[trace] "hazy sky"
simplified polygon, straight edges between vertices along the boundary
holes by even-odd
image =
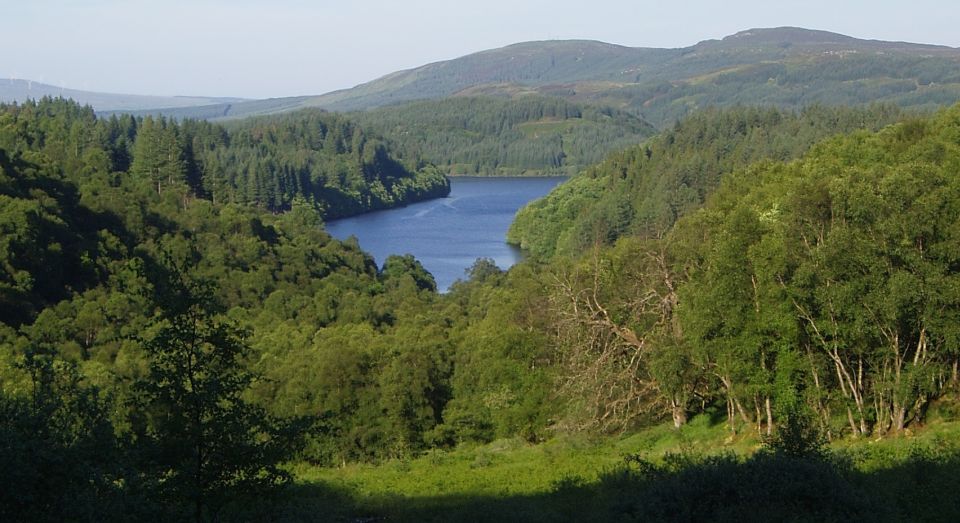
[[[709,38],[719,38],[747,28],[791,25],[839,32],[855,37],[960,46],[960,3],[955,0],[805,0],[801,1],[739,0],[650,1],[646,0],[475,0],[467,3],[454,0],[272,0],[0,0],[0,75],[37,80],[73,88],[126,93],[240,96],[253,98],[316,94],[355,85],[391,72],[521,41],[576,38],[600,40],[629,46],[684,47]]]

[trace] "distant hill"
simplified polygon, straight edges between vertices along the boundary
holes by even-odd
[[[384,136],[407,158],[418,157],[439,167],[449,174],[502,175],[573,174],[585,167],[598,162],[611,152],[638,144],[656,132],[648,122],[628,112],[573,103],[553,97],[525,96],[512,99],[481,97],[455,97],[439,100],[422,101],[349,113],[350,117],[362,126]]]
[[[109,116],[115,114],[133,114],[139,116],[151,115],[156,116],[166,116],[178,119],[201,119],[214,121],[223,120],[233,120],[243,118],[278,114],[311,108],[323,108],[313,102],[316,96],[302,96],[298,97],[288,97],[257,100],[236,101],[222,101],[214,104],[178,107],[156,107],[137,110],[96,110],[100,116]]]
[[[719,40],[706,40],[689,47],[674,49],[634,48],[586,40],[525,42],[396,72],[356,87],[315,96],[244,102],[162,112],[176,117],[233,118],[313,107],[339,111],[362,110],[418,100],[458,96],[485,96],[514,97],[530,94],[554,96],[576,102],[610,106],[629,111],[662,128],[695,108],[748,104],[795,108],[812,104],[849,105],[889,102],[906,107],[937,107],[960,100],[960,49],[941,46],[859,39],[835,33],[798,28],[786,27],[743,31]]]
[[[282,113],[311,107],[335,111],[366,110],[414,101],[483,96],[511,98],[532,94],[562,98],[576,103],[607,106],[630,112],[661,128],[696,109],[713,106],[764,105],[795,109],[813,104],[852,105],[887,102],[906,107],[934,108],[960,101],[960,49],[943,46],[859,39],[830,32],[790,27],[746,30],[719,40],[706,40],[688,47],[673,49],[635,48],[588,40],[565,40],[525,42],[395,72],[355,87],[319,95],[253,100],[194,97],[160,97],[95,93],[65,89],[24,81],[0,82],[0,102],[61,95],[92,105],[100,114],[127,112],[213,120],[223,120]]]
[[[150,109],[173,108],[227,104],[244,101],[240,98],[181,96],[153,96],[96,92],[64,88],[30,80],[16,79],[0,80],[0,103],[21,102],[30,99],[37,100],[45,96],[69,98],[83,105],[89,105],[99,112],[109,111],[128,112]]]

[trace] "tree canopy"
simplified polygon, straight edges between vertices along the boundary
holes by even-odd
[[[508,438],[535,443],[568,432],[615,433],[668,420],[678,428],[700,413],[721,419],[732,433],[753,432],[766,440],[774,456],[791,461],[816,455],[823,438],[899,435],[926,419],[929,406],[958,385],[960,271],[960,106],[925,117],[908,117],[887,107],[838,111],[820,107],[798,114],[748,108],[697,115],[644,146],[615,154],[527,211],[552,228],[541,253],[505,271],[481,258],[442,296],[429,272],[412,256],[391,256],[379,268],[354,240],[336,241],[323,230],[323,218],[344,209],[302,187],[273,205],[240,199],[231,155],[284,165],[286,151],[314,168],[325,163],[359,166],[369,200],[403,165],[341,117],[311,112],[224,128],[201,123],[125,118],[97,119],[90,110],[64,101],[0,107],[0,335],[0,516],[10,520],[249,519],[284,486],[288,462],[336,465],[406,459],[432,451]]]

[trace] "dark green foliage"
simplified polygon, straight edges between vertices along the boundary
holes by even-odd
[[[185,124],[197,163],[203,171],[204,189],[215,201],[251,204],[274,211],[287,210],[295,196],[301,196],[320,205],[325,218],[332,219],[371,210],[381,209],[448,194],[450,186],[444,176],[431,166],[419,162],[406,165],[392,156],[385,142],[343,117],[313,110],[292,115],[250,120],[231,125],[229,134],[204,123]]]
[[[396,287],[412,284],[417,290],[436,292],[436,283],[433,277],[413,256],[408,254],[403,256],[395,255],[391,255],[385,261],[381,272],[385,285]]]
[[[152,147],[142,133],[140,147],[134,147],[140,123],[129,117],[98,121],[68,102],[47,101],[7,108],[0,118],[20,125],[3,128],[5,192],[43,210],[65,239],[66,255],[22,259],[12,247],[6,260],[8,271],[33,275],[56,269],[58,277],[45,281],[50,293],[24,292],[7,305],[3,324],[16,329],[4,334],[3,349],[22,339],[43,340],[60,358],[78,364],[84,378],[112,393],[111,419],[117,432],[144,445],[136,453],[136,488],[177,509],[203,495],[205,507],[223,504],[222,492],[234,491],[235,476],[198,477],[187,468],[199,426],[243,426],[238,420],[315,418],[322,420],[302,451],[285,455],[327,464],[413,455],[428,447],[471,437],[448,436],[457,419],[478,415],[494,436],[520,432],[532,439],[541,438],[548,420],[543,400],[549,386],[542,336],[531,330],[542,328],[543,305],[534,301],[541,285],[533,275],[516,276],[512,288],[486,289],[506,278],[496,266],[479,264],[461,290],[441,301],[432,278],[412,256],[388,258],[380,271],[354,241],[337,242],[322,230],[323,200],[312,200],[308,194],[291,196],[288,211],[278,215],[259,207],[221,201],[233,182],[205,176],[221,162],[216,151],[262,150],[263,158],[278,162],[287,146],[308,156],[327,149],[339,156],[315,156],[316,162],[360,156],[374,187],[400,166],[345,120],[315,112],[304,119],[263,120],[230,131],[203,123],[151,121],[154,131],[185,145],[177,176],[156,177],[122,171],[137,163],[136,149]],[[202,357],[230,387],[218,389],[230,399],[203,424],[185,417],[191,409],[171,407],[193,397],[177,362]],[[244,449],[244,431],[221,433],[228,448]],[[184,266],[181,283],[162,269],[168,256]],[[25,252],[41,251],[51,234],[33,236]],[[459,408],[445,414],[456,389],[464,396]],[[86,129],[73,141],[58,132],[59,128]],[[159,471],[187,478],[158,484]],[[463,342],[474,337],[497,348],[486,356],[484,345]],[[90,265],[89,271],[72,270],[74,257]],[[482,409],[472,409],[473,398],[486,397]],[[202,289],[182,282],[208,281]],[[40,172],[23,158],[45,166]],[[457,377],[456,362],[465,362]]]
[[[186,181],[187,168],[184,149],[178,137],[178,129],[173,123],[163,119],[154,120],[150,116],[143,120],[138,129],[133,148],[133,161],[130,167],[131,174],[150,181],[156,186],[159,194],[164,185],[171,186],[177,183],[182,183]]]
[[[841,461],[776,454],[759,453],[745,460],[732,455],[703,456],[667,455],[662,466],[636,457],[627,458],[631,465],[602,479],[598,489],[606,494],[608,517],[629,521],[763,521],[773,519],[784,521],[842,521],[877,517],[889,521],[885,505],[879,505],[871,493],[856,484],[853,471]]]
[[[423,163],[406,165],[394,157],[383,140],[364,131],[350,120],[318,111],[308,111],[291,116],[249,121],[228,130],[205,122],[186,121],[179,123],[161,117],[137,119],[126,116],[97,120],[89,109],[82,109],[68,101],[46,99],[39,103],[29,102],[20,106],[1,106],[7,132],[19,131],[0,140],[0,148],[8,151],[3,164],[16,160],[9,155],[25,147],[42,152],[72,180],[96,173],[109,183],[116,172],[126,172],[151,185],[161,195],[166,188],[177,194],[184,185],[195,195],[215,201],[251,204],[273,211],[289,210],[292,200],[299,196],[316,203],[328,219],[445,195],[450,191],[446,178],[432,167]]]
[[[139,518],[191,515],[197,518],[227,517],[241,508],[243,498],[285,479],[276,464],[297,457],[329,461],[391,455],[405,440],[415,452],[443,409],[448,368],[442,333],[415,328],[393,336],[394,323],[414,321],[434,300],[432,279],[414,259],[392,260],[383,275],[355,242],[335,242],[322,229],[321,206],[305,197],[293,196],[288,213],[278,215],[253,207],[207,200],[200,166],[190,154],[214,149],[229,136],[221,129],[206,124],[153,122],[192,147],[183,149],[182,177],[127,173],[139,123],[129,117],[100,121],[71,103],[47,100],[0,110],[1,193],[10,202],[2,263],[5,284],[0,337],[0,380],[11,475],[3,481],[21,486],[5,490],[23,502],[9,505],[12,518],[62,520],[68,503],[97,521],[121,512]],[[24,346],[42,345],[58,380],[68,380],[70,387],[48,388],[51,408],[36,409],[24,373],[12,365]],[[416,339],[437,340],[436,371],[427,370],[427,384],[405,383],[402,363],[392,364],[394,380],[386,378],[391,358],[419,358]],[[381,385],[418,403],[424,390],[434,390],[427,419],[396,408],[396,426],[379,420],[392,409],[379,395]],[[351,329],[346,336],[360,347],[379,350],[363,355],[344,353],[336,337],[314,336],[323,327]],[[357,361],[355,379],[338,399],[331,394],[344,368],[334,357]],[[309,433],[310,448],[302,454],[289,436],[304,429],[301,419],[326,420]],[[391,165],[382,148],[374,147],[365,165]],[[300,371],[298,362],[309,361],[322,345],[320,365]],[[170,273],[168,257],[189,268]],[[369,171],[368,178],[378,184],[382,172]],[[386,346],[405,347],[400,355],[387,351]],[[77,130],[73,137],[60,133],[63,128]],[[355,391],[360,383],[370,384],[370,390]],[[331,413],[344,414],[332,423]]]
[[[27,161],[23,156],[0,149],[0,314],[8,323],[16,325],[35,315],[44,304],[67,297],[66,288],[82,289],[102,275],[102,264],[111,256],[110,247],[101,242],[104,238],[98,238],[96,228],[105,218],[81,206],[76,188],[60,179],[54,167]]]
[[[765,444],[772,452],[795,458],[814,457],[823,456],[826,451],[826,439],[817,426],[814,416],[802,411],[799,407],[780,415],[780,423],[774,436],[768,438]]]
[[[480,259],[445,296],[412,256],[390,257],[379,270],[354,240],[337,242],[322,230],[322,214],[339,200],[247,183],[275,203],[228,201],[240,192],[232,167],[243,158],[281,165],[288,151],[308,165],[344,167],[342,182],[367,202],[387,201],[387,181],[405,168],[358,128],[321,113],[258,121],[230,130],[202,123],[165,124],[183,152],[172,173],[156,179],[137,159],[139,121],[128,117],[102,121],[66,101],[46,101],[0,110],[4,239],[2,255],[3,313],[0,335],[0,391],[5,471],[11,519],[62,519],[68,503],[87,519],[172,517],[266,519],[262,493],[283,482],[282,461],[298,460],[327,465],[409,458],[449,446],[505,438],[539,442],[558,432],[578,429],[627,430],[671,417],[678,428],[693,414],[723,412],[732,433],[756,428],[770,448],[751,457],[671,457],[664,464],[636,460],[595,484],[573,478],[559,485],[543,513],[523,499],[464,501],[444,519],[470,518],[490,506],[490,519],[650,519],[857,518],[888,520],[957,514],[948,501],[930,513],[912,496],[955,488],[956,459],[943,452],[912,459],[877,458],[910,478],[899,487],[823,452],[822,437],[902,434],[925,421],[926,409],[956,385],[958,323],[960,109],[810,145],[820,137],[901,117],[897,111],[813,109],[801,114],[750,108],[706,113],[571,180],[539,210],[564,218],[546,228],[543,256],[559,251],[549,262],[526,261],[505,272]],[[321,420],[300,449],[283,435],[303,419]],[[483,454],[475,462],[476,469],[496,465],[496,455]]]
[[[731,433],[751,425],[781,453],[791,455],[817,454],[820,437],[902,434],[912,424],[922,423],[928,406],[956,386],[955,311],[958,302],[956,234],[960,181],[955,174],[960,151],[957,146],[957,106],[930,118],[909,120],[876,133],[860,132],[819,143],[800,159],[789,163],[765,161],[727,173],[700,209],[689,211],[659,235],[637,230],[606,248],[601,241],[574,261],[558,254],[553,262],[556,283],[551,294],[566,399],[582,425],[618,429],[646,422],[651,414],[672,412],[676,426],[682,425],[689,409],[725,404]],[[562,210],[562,189],[553,204],[539,209]],[[575,187],[590,187],[577,179],[569,183]],[[703,398],[698,407],[691,406],[691,397]],[[736,147],[718,158],[736,155]]]
[[[530,175],[558,173],[571,174],[602,159],[612,151],[641,142],[653,133],[653,128],[641,119],[619,110],[581,105],[555,98],[532,96],[514,100],[493,98],[463,97],[393,106],[362,112],[350,113],[350,117],[386,137],[409,157],[417,157],[441,167],[449,174],[486,175]]]
[[[450,378],[452,397],[444,414],[443,424],[436,428],[437,443],[457,443],[471,441],[489,441],[495,438],[518,435],[530,441],[545,439],[550,418],[559,412],[549,398],[554,373],[546,332],[549,327],[546,300],[546,282],[538,271],[521,266],[504,275],[490,260],[479,259],[468,271],[470,280],[455,283],[449,295],[448,313],[452,322],[451,334],[456,350],[453,356],[453,372]]]
[[[726,420],[733,434],[751,426],[782,455],[818,455],[824,437],[900,434],[924,421],[927,407],[956,386],[956,246],[958,149],[956,107],[929,118],[911,119],[873,134],[863,131],[810,146],[815,136],[828,136],[832,125],[846,126],[897,115],[882,107],[865,112],[817,108],[800,115],[750,109],[711,112],[659,137],[559,186],[551,196],[520,214],[514,229],[540,222],[545,227],[530,237],[543,253],[555,252],[548,269],[551,338],[569,427],[613,430],[642,425],[670,413],[679,428],[692,413],[726,404]],[[648,212],[692,187],[704,193],[689,200],[689,207],[652,218]],[[738,168],[737,164],[780,151],[789,157],[811,148],[801,159],[786,164],[769,159]],[[711,159],[702,172],[683,168],[700,153]]]
[[[657,463],[636,456],[628,457],[626,465],[602,477],[599,483],[566,492],[558,491],[554,497],[558,501],[568,496],[590,503],[586,510],[605,518],[627,521],[764,521],[772,519],[787,521],[842,521],[868,519],[880,521],[950,521],[960,513],[960,506],[949,492],[957,486],[958,457],[954,449],[916,445],[907,456],[883,456],[883,464],[875,468],[864,468],[864,463],[878,459],[873,452],[852,456],[842,453],[823,453],[802,456],[783,453],[759,452],[747,458],[725,455],[672,454]]]
[[[124,500],[119,483],[125,475],[119,444],[114,434],[108,411],[109,401],[95,388],[83,385],[77,366],[57,358],[50,349],[31,344],[16,359],[17,378],[27,391],[25,395],[0,394],[0,519],[7,521],[119,520],[127,502],[136,503],[132,496]]]
[[[896,125],[874,135],[863,133],[822,143],[801,161],[784,165],[757,165],[726,180],[705,208],[677,223],[676,232],[702,238],[689,263],[689,282],[681,294],[681,316],[693,341],[713,354],[719,368],[733,383],[752,384],[731,393],[745,403],[752,394],[785,396],[786,401],[796,393],[776,385],[771,372],[780,367],[823,373],[815,384],[806,379],[806,390],[816,396],[821,423],[828,426],[830,405],[822,396],[824,386],[834,390],[834,408],[847,414],[848,428],[855,434],[902,432],[907,424],[922,419],[925,404],[945,393],[945,369],[955,361],[952,303],[956,303],[956,254],[954,249],[959,181],[955,175],[957,107],[933,118]],[[743,366],[748,353],[756,363]]]
[[[801,155],[817,142],[832,135],[864,128],[877,129],[903,117],[900,110],[889,106],[875,106],[867,109],[812,107],[797,113],[747,107],[723,110],[708,110],[693,114],[647,143],[617,153],[558,187],[545,198],[533,202],[520,211],[508,234],[508,240],[542,257],[576,253],[595,243],[608,244],[627,233],[648,237],[662,237],[679,217],[699,207],[726,174],[761,160],[789,160]]]
[[[181,268],[169,263],[156,269],[159,275],[153,278],[158,312],[143,344],[150,372],[136,384],[132,410],[141,458],[138,469],[163,506],[191,507],[194,520],[216,520],[221,509],[231,499],[269,494],[270,490],[289,482],[291,476],[279,468],[279,464],[296,450],[292,442],[287,442],[280,421],[269,417],[261,407],[249,403],[243,396],[256,377],[246,367],[250,349],[243,340],[245,333],[217,314],[218,305],[214,299],[210,285],[187,280]]]

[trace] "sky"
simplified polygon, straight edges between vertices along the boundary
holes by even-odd
[[[691,1],[605,0],[477,0],[470,2],[449,0],[0,0],[0,76],[33,80],[70,88],[117,93],[165,95],[230,96],[257,98],[320,94],[353,86],[395,71],[523,41],[557,39],[590,39],[637,47],[686,47],[704,39],[720,38],[749,28],[795,26],[832,31],[860,38],[917,42],[960,47],[960,3],[955,0],[803,0],[695,0]]]

